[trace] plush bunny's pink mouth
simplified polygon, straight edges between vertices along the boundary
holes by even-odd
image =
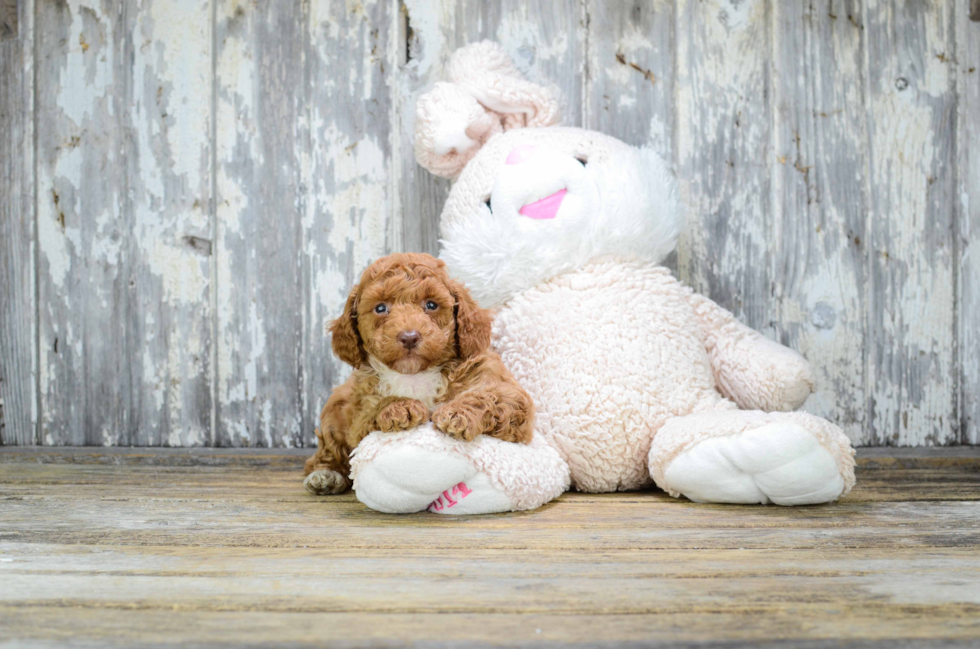
[[[535,220],[554,219],[567,192],[566,188],[535,202],[524,205],[518,212],[521,214]]]

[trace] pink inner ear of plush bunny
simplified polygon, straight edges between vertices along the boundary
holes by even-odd
[[[554,90],[532,83],[523,78],[505,51],[497,43],[482,41],[457,50],[452,56],[448,66],[450,82],[440,82],[429,92],[420,97],[416,111],[415,151],[418,162],[433,174],[451,178],[456,177],[490,137],[506,130],[528,126],[550,126],[559,122],[558,97]]]

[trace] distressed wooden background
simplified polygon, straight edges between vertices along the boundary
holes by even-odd
[[[351,280],[371,259],[397,249],[437,252],[437,216],[450,186],[415,165],[411,144],[414,102],[439,76],[451,50],[488,37],[503,42],[527,76],[563,88],[565,120],[659,149],[674,164],[690,211],[688,231],[671,263],[681,278],[734,311],[742,320],[805,354],[818,367],[820,386],[806,408],[837,421],[859,445],[980,444],[980,21],[980,9],[966,0],[927,2],[730,0],[503,2],[463,0],[376,2],[202,0],[0,0],[0,440],[3,444],[310,446],[318,409],[345,370],[331,355],[323,325],[339,312]]]

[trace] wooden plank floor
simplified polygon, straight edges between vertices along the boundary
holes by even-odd
[[[617,646],[980,646],[980,450],[865,452],[860,457],[858,486],[848,498],[831,506],[794,508],[697,505],[653,492],[602,495],[569,494],[537,511],[484,517],[390,516],[369,511],[350,495],[318,499],[304,493],[300,479],[301,454],[285,452],[7,449],[0,449],[0,646],[253,646]]]

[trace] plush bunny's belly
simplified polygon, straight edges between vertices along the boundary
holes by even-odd
[[[639,488],[651,482],[646,463],[653,435],[668,418],[701,410],[730,407],[715,390],[711,369],[685,289],[662,267],[615,259],[603,259],[546,282],[511,299],[498,313],[494,327],[494,345],[508,367],[533,397],[537,414],[535,431],[548,439],[570,465],[573,484],[581,491],[600,492]]]

